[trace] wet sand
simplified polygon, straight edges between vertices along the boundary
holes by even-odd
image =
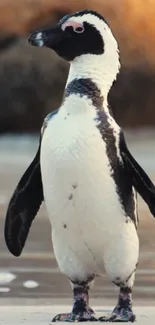
[[[8,251],[5,245],[3,233],[5,212],[11,195],[19,179],[31,161],[35,153],[38,142],[37,137],[25,136],[21,137],[0,137],[0,236],[0,306],[21,304],[22,305],[36,304],[45,305],[55,304],[66,304],[71,303],[71,290],[70,285],[66,277],[60,273],[54,257],[50,235],[50,225],[46,213],[44,205],[43,204],[34,222],[22,256],[18,258],[13,257]],[[146,206],[139,197],[139,212],[140,224],[139,228],[140,244],[140,259],[137,271],[134,293],[135,304],[146,305],[152,304],[155,297],[155,221]],[[126,139],[131,152],[155,183],[155,132],[138,132],[126,132]],[[117,297],[117,289],[109,280],[106,275],[102,278],[97,278],[91,293],[92,301],[95,305],[113,305]],[[28,280],[35,281],[36,287],[28,288],[25,283]],[[8,272],[14,275],[14,279],[9,278]]]

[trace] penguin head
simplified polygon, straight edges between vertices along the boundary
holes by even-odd
[[[78,57],[85,55],[102,55],[108,51],[107,54],[111,56],[113,51],[118,52],[117,43],[112,33],[110,28],[105,20],[101,15],[94,11],[90,10],[83,10],[66,16],[61,19],[55,27],[46,29],[43,29],[33,33],[29,36],[29,40],[30,44],[36,46],[40,47],[44,46],[49,48],[55,51],[59,56],[68,61],[71,62]]]

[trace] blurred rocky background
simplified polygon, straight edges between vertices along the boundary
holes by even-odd
[[[43,48],[39,50],[28,45],[27,40],[28,35],[33,31],[42,27],[54,24],[63,16],[67,13],[87,8],[94,9],[102,13],[109,23],[119,43],[122,67],[121,72],[110,94],[110,102],[113,108],[115,116],[119,124],[124,127],[152,127],[155,123],[155,7],[155,0],[149,0],[68,0],[18,0],[14,1],[10,0],[1,0],[0,3],[0,133],[13,132],[35,132],[40,129],[43,119],[48,112],[57,108],[60,104],[68,71],[68,64],[56,56],[52,51]]]

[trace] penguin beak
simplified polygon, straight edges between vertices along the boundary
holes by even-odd
[[[55,28],[46,29],[34,32],[28,37],[28,42],[32,45],[38,47],[44,47],[42,46],[48,47],[52,49],[54,49],[55,45],[57,45],[63,38],[64,34],[63,30],[59,27],[55,27]]]

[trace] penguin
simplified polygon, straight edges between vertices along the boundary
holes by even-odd
[[[39,47],[46,47],[70,63],[70,68],[62,102],[60,107],[46,117],[42,126],[38,150],[34,159],[20,180],[13,194],[7,209],[5,224],[5,239],[7,247],[13,255],[18,256],[22,253],[31,225],[43,201],[44,201],[51,224],[51,234],[54,252],[60,270],[70,281],[73,293],[73,306],[70,313],[56,315],[52,321],[61,321],[76,322],[80,321],[123,322],[134,322],[136,318],[132,308],[132,293],[139,256],[139,241],[137,231],[138,224],[137,201],[137,192],[148,206],[153,216],[155,216],[155,186],[145,172],[135,160],[128,149],[122,129],[115,120],[108,104],[108,94],[120,70],[120,62],[118,45],[109,25],[103,17],[95,11],[89,10],[84,10],[63,17],[55,27],[40,30],[32,33],[28,40],[31,45]],[[89,304],[89,290],[96,276],[103,276],[105,271],[113,284],[119,288],[118,301],[110,316],[97,317]]]

